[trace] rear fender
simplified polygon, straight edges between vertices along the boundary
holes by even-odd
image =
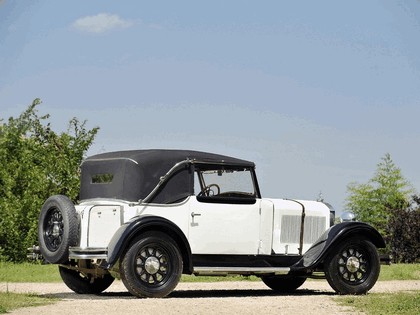
[[[115,233],[110,241],[108,246],[107,259],[101,266],[106,269],[112,268],[136,236],[140,235],[142,233],[153,230],[163,232],[172,237],[179,247],[182,257],[184,268],[183,272],[191,274],[193,269],[192,266],[191,249],[185,236],[181,229],[172,222],[162,217],[145,215],[146,216],[136,217],[121,226]]]
[[[346,238],[356,235],[360,237],[364,237],[371,242],[378,248],[385,248],[385,242],[379,232],[371,226],[365,223],[359,222],[344,222],[333,226],[322,234],[320,237],[304,254],[298,262],[291,267],[291,272],[308,271],[312,270],[320,264],[334,247],[337,244]]]

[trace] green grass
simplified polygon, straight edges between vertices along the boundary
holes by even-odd
[[[60,282],[62,281],[58,271],[58,266],[49,264],[45,265],[34,263],[25,263],[17,264],[2,262],[0,262],[0,282],[42,282]],[[203,276],[197,277],[193,275],[182,275],[181,282],[207,282],[230,281],[256,281],[260,279],[252,275],[250,277],[234,276],[219,277],[211,276]]]
[[[381,293],[381,294],[374,293],[360,296],[343,296],[334,299],[341,305],[351,307],[370,315],[392,315],[396,314],[403,315],[415,315],[419,314],[420,306],[420,298],[419,291],[411,291],[407,292],[388,294]]]
[[[5,262],[0,262],[0,282],[60,282],[62,281],[58,271],[58,265],[43,265],[36,263],[25,263],[17,264]]]
[[[420,264],[394,264],[392,265],[385,265],[381,266],[381,270],[379,278],[379,281],[402,280],[420,280]]]
[[[34,306],[38,306],[50,304],[55,303],[58,299],[42,297],[32,294],[19,294],[7,292],[0,292],[0,314],[6,313],[14,309],[25,307]]]
[[[43,265],[35,263],[28,263],[16,264],[4,262],[0,262],[0,282],[62,282],[61,278],[59,274],[57,265]],[[420,280],[420,264],[396,264],[388,266],[386,265],[381,266],[381,271],[379,281],[400,280]],[[255,281],[260,279],[254,276],[248,277],[235,276],[219,277],[206,276],[202,277],[198,277],[187,275],[183,275],[181,281],[186,282],[206,282],[229,281]]]

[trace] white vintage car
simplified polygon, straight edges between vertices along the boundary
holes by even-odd
[[[226,156],[202,152],[179,150],[136,150],[100,154],[88,158],[81,164],[81,180],[80,201],[76,206],[66,196],[58,195],[48,198],[42,208],[39,219],[39,249],[46,262],[59,265],[61,277],[68,287],[77,293],[101,293],[117,278],[121,279],[129,292],[138,297],[164,297],[175,289],[182,274],[207,275],[257,275],[269,287],[278,291],[289,292],[297,289],[310,277],[324,277],[335,291],[341,294],[364,294],[373,287],[379,275],[380,265],[377,249],[385,246],[384,240],[374,228],[361,222],[344,222],[334,226],[334,212],[330,205],[321,202],[285,199],[262,198],[257,181],[254,163]]]

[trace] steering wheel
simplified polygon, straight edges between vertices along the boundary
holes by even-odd
[[[216,195],[220,194],[220,187],[216,184],[211,184],[207,186],[197,195],[200,196],[212,196]],[[212,188],[213,187],[215,187],[217,191],[217,194],[215,192]]]

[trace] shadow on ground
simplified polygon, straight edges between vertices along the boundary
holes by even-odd
[[[297,290],[292,293],[282,293],[271,290],[259,289],[240,289],[236,290],[178,290],[174,291],[164,299],[191,298],[215,298],[248,297],[280,296],[330,296],[337,295],[333,292],[329,292],[305,289]],[[137,299],[128,292],[105,292],[97,295],[69,293],[53,293],[41,295],[47,297],[63,299],[73,299],[71,300],[80,299],[96,300],[107,299]]]

